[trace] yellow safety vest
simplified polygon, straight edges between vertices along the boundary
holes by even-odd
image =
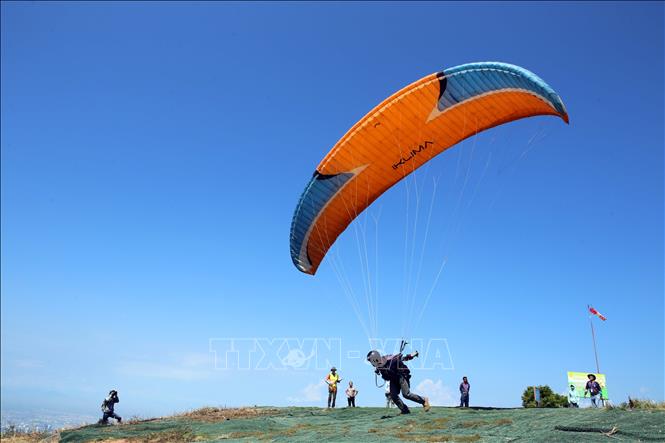
[[[337,389],[337,384],[340,378],[339,374],[328,373],[327,380],[330,382],[329,387],[332,391]]]

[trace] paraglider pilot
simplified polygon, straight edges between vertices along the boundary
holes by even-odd
[[[404,398],[423,405],[425,411],[429,411],[430,407],[429,401],[427,397],[422,397],[410,391],[410,369],[403,363],[418,356],[418,352],[411,354],[404,355],[400,352],[399,354],[382,356],[377,350],[372,350],[367,355],[367,360],[375,369],[375,373],[381,376],[385,380],[390,383],[390,398],[400,410],[402,414],[409,414],[410,410],[399,397],[400,390]]]

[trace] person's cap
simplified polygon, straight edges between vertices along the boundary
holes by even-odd
[[[336,367],[333,366],[330,370],[332,371],[336,371],[337,370]]]
[[[587,377],[589,378],[593,378],[595,381],[596,377],[594,374],[588,374]]]
[[[572,384],[569,386],[574,389],[576,387]]]

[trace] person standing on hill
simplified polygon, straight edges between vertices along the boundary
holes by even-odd
[[[342,380],[337,371],[335,367],[333,366],[330,371],[332,371],[326,376],[325,381],[328,386],[328,393],[329,391],[328,400],[328,408],[334,408],[336,399],[337,391],[337,384]]]
[[[577,408],[579,407],[578,402],[578,395],[574,385],[572,383],[569,388],[568,397],[568,404],[570,408]]]
[[[358,393],[359,392],[355,389],[352,381],[350,381],[349,384],[348,388],[346,389],[346,393],[347,397],[348,407],[356,407],[355,403],[355,399]]]
[[[118,394],[116,390],[110,390],[108,397],[106,397],[102,403],[101,407],[103,414],[103,418],[98,422],[105,425],[108,424],[108,419],[112,418],[116,419],[119,424],[123,420],[114,411],[114,405],[119,402]]]
[[[597,402],[599,395],[602,400],[602,392],[600,384],[596,380],[596,376],[593,374],[588,374],[588,380],[585,387],[585,393],[584,395],[586,398],[587,392],[590,396],[591,402],[593,407],[597,408],[598,406]]]
[[[460,402],[460,407],[469,407],[469,399],[470,385],[466,376],[464,376],[461,383],[459,387],[460,395],[461,393]]]
[[[392,401],[390,391],[390,381],[386,381],[385,386],[385,392],[386,404],[386,408],[389,408],[395,404]]]

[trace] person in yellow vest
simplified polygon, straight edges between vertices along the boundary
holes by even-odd
[[[335,403],[337,392],[337,384],[342,381],[342,379],[337,372],[336,368],[332,367],[329,373],[324,380],[328,386],[328,393],[329,391],[328,400],[328,408],[335,408]]]

